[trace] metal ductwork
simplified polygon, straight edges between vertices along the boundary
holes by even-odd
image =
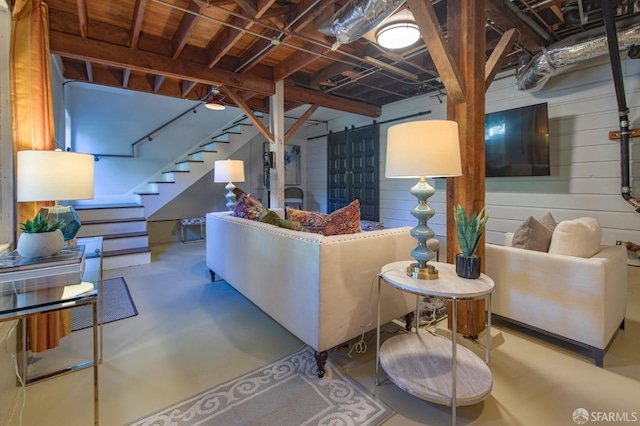
[[[330,36],[334,36],[337,40],[331,49],[335,50],[342,44],[347,44],[360,38],[398,10],[405,2],[405,0],[350,0],[345,5],[328,20],[317,25],[318,31]]]
[[[536,55],[524,68],[518,75],[516,86],[518,90],[529,91],[539,91],[550,77],[566,67],[586,60],[608,54],[607,37],[600,28],[596,33],[589,31],[551,46]],[[636,18],[622,22],[621,27],[617,32],[618,46],[620,50],[628,49],[635,45],[640,45],[640,19]]]

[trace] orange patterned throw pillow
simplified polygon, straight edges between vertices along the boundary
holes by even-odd
[[[294,209],[286,207],[286,215],[288,219],[299,223],[305,231],[320,234],[327,236],[334,235],[352,234],[361,232],[360,221],[360,207],[359,200],[357,199],[348,205],[329,214],[325,214]]]

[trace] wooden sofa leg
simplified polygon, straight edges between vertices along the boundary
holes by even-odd
[[[317,363],[317,370],[318,378],[323,378],[325,373],[325,365],[328,358],[328,353],[327,351],[317,352],[316,350],[315,354],[315,358]]]
[[[620,329],[623,330],[625,329],[625,320],[624,318],[619,326]]]
[[[405,315],[405,330],[409,332],[411,331],[412,327],[412,321],[415,316],[415,314],[414,312],[410,312]]]
[[[215,272],[213,270],[209,269],[211,281],[214,282],[216,281]]]

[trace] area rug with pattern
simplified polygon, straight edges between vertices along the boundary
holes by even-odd
[[[130,424],[130,426],[170,425],[181,426],[207,425],[242,426],[254,425],[269,426],[330,425],[334,426],[359,425],[379,425],[395,412],[347,375],[329,357],[324,378],[318,379],[314,351],[307,345],[294,353],[272,363],[149,415]]]
[[[104,312],[102,318],[103,324],[134,316],[138,314],[137,309],[133,301],[127,285],[123,277],[108,279],[103,280],[101,290],[103,299],[102,306]],[[71,330],[75,331],[93,326],[92,313],[92,309],[90,305],[86,305],[71,309]],[[100,318],[100,304],[98,304],[98,318]]]

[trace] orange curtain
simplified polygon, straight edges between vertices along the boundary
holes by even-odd
[[[11,45],[10,60],[10,96],[12,112],[12,124],[14,151],[14,166],[17,152],[21,150],[51,150],[55,148],[50,69],[50,55],[48,31],[48,7],[39,0],[16,0],[12,15]],[[28,319],[30,349],[35,353],[57,346],[61,337],[70,333],[70,318],[68,310],[49,314],[36,315]],[[17,203],[16,218],[18,224],[32,218],[43,205],[52,205],[52,202],[42,203]]]

